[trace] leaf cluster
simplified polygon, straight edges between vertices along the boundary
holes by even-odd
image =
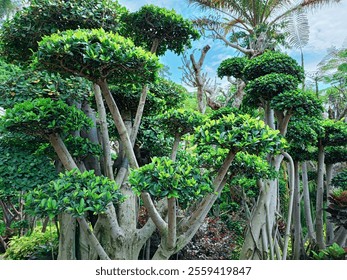
[[[281,92],[276,96],[271,99],[270,107],[278,111],[290,111],[290,113],[296,116],[307,117],[319,117],[322,115],[323,111],[322,101],[317,98],[316,95],[311,92],[295,89],[297,90],[292,90]]]
[[[4,82],[0,84],[0,106],[4,108],[12,108],[15,104],[38,98],[50,98],[57,101],[59,99],[67,102],[72,100],[77,102],[86,99],[90,94],[90,83],[84,79],[77,77],[69,76],[71,77],[63,77],[59,74],[49,73],[45,71],[30,71],[25,71],[18,75],[14,75]]]
[[[226,60],[222,61],[217,70],[217,74],[219,78],[228,77],[232,77],[230,76],[237,78],[244,79],[244,69],[247,63],[248,63],[248,59],[245,57],[231,57],[233,58],[224,59]]]
[[[342,146],[346,145],[347,133],[347,123],[343,121],[337,121],[328,119],[323,121],[322,122],[322,128],[321,133],[319,137],[321,141],[324,146]]]
[[[245,78],[249,81],[272,73],[280,73],[292,76],[297,80],[301,82],[304,77],[304,72],[302,67],[298,65],[298,64],[294,59],[287,55],[279,52],[273,51],[266,51],[265,53],[252,59],[248,61],[247,65],[245,66],[244,73]]]
[[[298,85],[298,80],[294,77],[290,75],[282,73],[270,73],[259,77],[253,80],[248,83],[245,89],[247,94],[251,95],[253,99],[258,100],[264,100],[269,101],[276,96],[286,91],[290,91],[296,89]]]
[[[12,109],[8,109],[2,119],[0,119],[0,123],[4,130],[18,132],[24,132],[30,135],[48,135],[54,133],[67,132],[82,129],[87,129],[92,126],[91,120],[80,110],[74,106],[70,106],[60,100],[54,101],[48,98],[39,98],[37,99],[17,104]]]
[[[342,226],[347,229],[347,191],[345,190],[338,189],[334,191],[335,192],[329,194],[328,199],[330,203],[327,208],[326,211],[330,213],[329,219],[334,223],[339,226]]]
[[[159,125],[163,127],[169,134],[174,137],[177,135],[182,136],[188,133],[193,132],[195,128],[196,128],[203,123],[205,119],[203,115],[196,111],[181,108],[179,109],[173,109],[166,112],[156,117],[157,118]]]
[[[26,192],[31,190],[35,187],[53,180],[57,177],[54,166],[48,157],[44,155],[37,155],[32,151],[25,149],[19,146],[4,146],[0,139],[0,197],[3,196],[8,197],[17,195],[21,192]]]
[[[344,146],[329,146],[325,148],[325,163],[327,164],[331,164],[347,162],[347,147],[346,145]]]
[[[317,260],[345,260],[346,252],[344,249],[345,248],[340,247],[337,243],[333,243],[333,244],[325,249],[321,250],[317,253],[313,251],[312,254],[313,254],[313,258]]]
[[[106,210],[107,204],[112,202],[117,203],[121,202],[124,198],[118,189],[119,189],[118,185],[113,181],[103,176],[96,176],[93,170],[81,173],[77,169],[60,174],[58,179],[37,187],[26,196],[26,206],[30,214],[41,216],[47,216],[51,218],[63,212],[69,213],[76,217],[82,217],[88,210],[96,214],[102,213]]]
[[[109,83],[125,83],[140,84],[154,81],[157,76],[157,71],[160,67],[157,57],[139,47],[136,47],[131,40],[114,33],[108,32],[102,29],[93,29],[91,30],[83,29],[77,30],[69,30],[51,35],[43,38],[39,43],[39,48],[35,58],[35,66],[39,68],[44,68],[53,72],[68,73],[83,77],[95,82],[99,80],[108,80]]]
[[[347,190],[347,171],[346,169],[339,173],[333,178],[331,183],[334,187],[339,188],[343,190]]]
[[[241,151],[247,152],[251,154],[274,153],[278,151],[285,146],[285,140],[279,135],[279,131],[271,129],[261,120],[253,118],[248,115],[240,115],[230,114],[217,120],[210,120],[195,130],[194,141],[201,153],[204,151],[205,147],[212,145],[216,147],[233,151],[235,153]]]
[[[12,237],[8,247],[4,256],[5,259],[10,260],[34,260],[53,259],[56,257],[58,250],[58,237],[57,233],[56,228],[50,227],[47,231],[43,233],[42,228],[38,227],[29,235],[21,236],[16,236]]]
[[[195,201],[209,192],[213,190],[211,189],[212,183],[207,172],[200,170],[196,155],[187,153],[183,155],[179,156],[175,162],[166,157],[156,157],[152,158],[152,162],[136,170],[132,170],[130,175],[129,180],[133,188],[138,195],[142,192],[147,192],[157,198],[169,197],[174,197],[178,199],[181,206],[184,207],[188,206],[190,202]]]
[[[121,19],[125,24],[121,33],[123,35],[132,39],[136,45],[140,46],[147,50],[151,50],[154,41],[157,40],[159,44],[156,53],[159,56],[164,55],[167,50],[169,50],[177,54],[181,54],[186,47],[191,48],[191,40],[195,40],[200,37],[198,31],[193,26],[192,22],[183,18],[182,16],[178,14],[173,10],[169,10],[152,5],[143,5],[139,11],[132,13],[123,14]]]

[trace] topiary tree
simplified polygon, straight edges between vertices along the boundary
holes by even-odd
[[[324,120],[321,124],[321,128],[318,139],[318,169],[317,186],[316,209],[316,224],[317,244],[320,249],[325,249],[325,244],[323,232],[324,220],[323,213],[324,207],[323,208],[324,199],[323,201],[324,189],[324,173],[325,151],[326,147],[331,146],[341,146],[345,145],[345,140],[347,136],[347,126],[345,122],[339,121],[328,120]]]
[[[189,166],[180,171],[175,172],[176,164],[168,159],[156,160],[148,167],[144,166],[132,173],[131,178],[131,184],[141,195],[150,216],[157,227],[161,236],[161,243],[153,258],[158,259],[167,259],[182,248],[189,242],[203,222],[206,216],[223,189],[225,179],[231,164],[238,152],[244,151],[253,154],[264,152],[275,152],[284,145],[277,131],[272,130],[262,122],[247,115],[237,115],[231,114],[218,120],[209,120],[204,125],[197,127],[191,140],[193,145],[197,146],[196,154],[188,154],[182,158]],[[203,156],[211,145],[226,150],[220,166],[213,173],[210,186],[203,177],[210,173],[209,169],[200,169],[190,162],[196,163],[198,155]],[[192,212],[183,212],[184,218],[177,224],[177,205],[181,205],[181,200],[185,201],[187,195],[191,192],[196,196],[208,191],[207,184],[213,190],[204,195]],[[150,193],[163,197],[168,196],[168,221],[163,220],[152,200]],[[204,182],[201,186],[196,178],[200,173],[200,181]],[[165,184],[159,179],[163,176]],[[192,179],[190,173],[195,174]]]
[[[156,57],[140,48],[133,45],[129,39],[126,39],[116,34],[111,34],[101,30],[86,31],[85,29],[78,31],[69,31],[47,37],[40,43],[37,62],[51,71],[55,71],[69,73],[73,73],[85,77],[93,82],[98,106],[102,107],[102,103],[101,95],[98,89],[100,87],[116,125],[121,141],[125,148],[127,159],[132,167],[137,167],[136,159],[132,147],[136,133],[130,133],[127,131],[118,108],[108,87],[108,82],[115,84],[122,83],[143,84],[153,81],[156,76],[156,71],[159,67]],[[153,227],[147,227],[142,231],[145,235],[138,234],[139,242],[134,242],[135,235],[127,234],[125,238],[121,238],[120,247],[126,247],[128,243],[133,244],[134,250],[118,250],[112,254],[118,254],[118,256],[111,255],[112,258],[122,258],[131,259],[136,257],[143,244],[151,233],[149,229],[154,230]],[[127,224],[127,230],[137,231],[135,222],[136,218],[129,218],[128,220],[129,215],[135,215],[136,207],[134,201],[131,197],[123,205],[119,211],[120,224],[124,225]],[[109,178],[113,178],[112,165],[110,154],[105,152],[105,147],[109,147],[109,142],[106,136],[107,130],[104,124],[102,127],[104,143],[104,157],[108,159],[106,165],[108,170],[106,173]],[[117,219],[113,213],[109,217],[103,216],[110,224],[112,219]],[[117,182],[123,183],[124,176],[120,175],[116,177]],[[130,196],[132,192],[124,186],[123,190]],[[124,169],[123,175],[127,174],[127,168]],[[123,230],[119,230],[114,234],[120,234]],[[96,231],[101,230],[96,224]],[[108,237],[109,239],[111,235],[107,231]],[[57,67],[58,64],[63,67]],[[128,70],[125,73],[124,68]],[[103,116],[102,120],[106,120]],[[106,121],[102,122],[106,125]],[[110,247],[109,250],[114,251]],[[110,243],[107,246],[111,247]],[[54,46],[55,50],[51,47]]]
[[[33,214],[40,216],[46,216],[53,218],[61,213],[65,212],[75,217],[88,238],[90,248],[84,249],[90,254],[97,253],[101,260],[105,260],[110,259],[96,237],[90,229],[85,217],[87,211],[91,211],[95,215],[105,212],[108,204],[112,202],[116,204],[122,201],[122,195],[118,190],[119,188],[114,181],[102,176],[96,176],[92,170],[81,173],[77,170],[72,170],[60,175],[60,178],[49,183],[39,186],[29,193],[26,198],[27,206]]]
[[[65,103],[61,101],[54,101],[50,99],[39,98],[32,101],[28,101],[15,105],[12,109],[8,109],[3,117],[0,121],[0,124],[5,130],[15,132],[23,132],[29,135],[36,135],[44,137],[50,142],[62,163],[67,170],[78,168],[70,153],[67,149],[61,137],[62,134],[71,131],[83,128],[87,129],[91,126],[91,122],[82,111],[73,106],[69,106]]]
[[[30,61],[33,52],[36,52],[38,48],[38,43],[44,36],[64,30],[86,28],[84,29],[103,28],[109,31],[117,31],[119,27],[119,20],[121,16],[126,10],[115,1],[78,0],[71,2],[66,1],[38,0],[33,0],[29,6],[16,13],[12,19],[5,22],[2,26],[0,34],[1,48],[1,54],[10,62],[15,62],[26,63]]]
[[[191,41],[199,38],[199,34],[190,21],[185,19],[173,10],[168,10],[164,8],[160,8],[153,5],[145,5],[136,12],[132,13],[127,13],[122,16],[122,20],[125,24],[120,32],[123,36],[131,38],[135,44],[135,45],[140,46],[158,56],[162,56],[169,50],[179,55],[187,48],[191,48]],[[133,145],[137,136],[141,121],[147,96],[148,89],[147,85],[143,85],[142,91],[137,110],[131,135],[131,140]]]
[[[127,13],[122,16],[122,21],[126,23],[126,24],[120,32],[127,37],[132,38],[135,44],[153,52],[159,56],[163,55],[168,50],[170,50],[177,54],[181,54],[184,50],[185,47],[191,48],[191,40],[197,40],[200,36],[198,32],[189,20],[185,20],[182,16],[177,14],[174,10],[169,10],[152,5],[144,5],[139,11],[132,13]]]
[[[74,74],[86,78],[94,83],[99,85],[109,108],[123,144],[130,164],[133,168],[137,166],[136,160],[130,139],[118,108],[110,92],[107,80],[113,83],[128,82],[132,82],[136,84],[140,84],[147,81],[153,81],[156,76],[156,71],[159,67],[156,57],[140,48],[134,46],[130,40],[113,33],[108,33],[102,29],[97,30],[82,30],[74,31],[72,30],[52,35],[43,39],[39,44],[39,48],[36,63],[45,68],[57,72]],[[124,74],[124,68],[127,70]]]

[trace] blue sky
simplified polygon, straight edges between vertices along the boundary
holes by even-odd
[[[327,53],[327,49],[333,46],[340,48],[345,44],[347,48],[347,0],[343,0],[338,4],[334,4],[308,13],[310,29],[310,39],[308,44],[303,50],[305,58],[305,71],[314,72],[318,64]],[[204,64],[204,72],[208,72],[209,76],[213,79],[216,75],[216,69],[223,60],[229,57],[235,56],[235,51],[229,47],[227,47],[217,41],[202,38],[198,41],[194,41],[192,50],[188,50],[188,55],[195,50],[197,58],[199,55],[199,50],[207,44],[211,45],[211,50],[209,51]],[[130,10],[135,11],[145,4],[152,4],[174,10],[186,18],[193,18],[201,15],[201,11],[194,6],[189,6],[187,0],[119,0],[119,2]],[[179,68],[182,65],[181,58],[174,54],[168,52],[165,56],[161,58],[162,63],[169,66],[172,74],[171,79],[179,84],[182,74]],[[296,50],[286,50],[287,53],[296,59],[300,59],[300,52]]]

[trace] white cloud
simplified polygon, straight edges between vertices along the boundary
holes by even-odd
[[[336,4],[313,11],[309,13],[310,37],[309,43],[305,49],[311,52],[318,52],[325,51],[328,47],[334,46],[341,47],[344,41],[347,37],[347,1],[342,1],[338,4]]]

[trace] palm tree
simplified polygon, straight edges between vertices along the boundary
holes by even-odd
[[[261,54],[266,49],[272,49],[278,44],[287,44],[285,45],[300,48],[307,44],[309,31],[306,10],[320,7],[329,4],[340,2],[342,0],[238,0],[188,0],[189,3],[197,6],[205,10],[210,10],[216,12],[213,16],[209,16],[197,19],[196,22],[202,29],[211,31],[214,37],[223,41],[227,45],[251,57]]]

